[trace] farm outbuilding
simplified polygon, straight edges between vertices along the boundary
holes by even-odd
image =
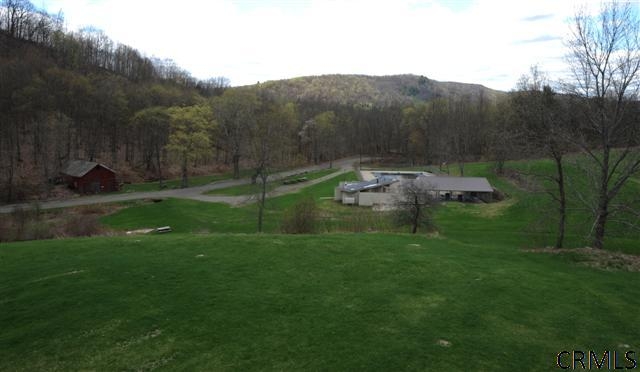
[[[486,203],[492,202],[493,188],[485,177],[462,177],[436,176],[427,172],[391,171],[361,171],[360,175],[365,181],[343,182],[335,188],[334,199],[342,203],[363,206],[388,206],[394,203],[404,184],[408,182],[415,182],[420,185],[435,198],[442,200],[456,200],[466,202],[477,202],[482,201]]]
[[[73,160],[68,162],[61,172],[62,177],[64,181],[71,189],[75,189],[81,193],[95,193],[117,191],[118,187],[115,171],[108,167],[102,164],[94,162],[81,160]]]
[[[461,177],[439,176],[432,176],[430,177],[418,177],[417,182],[421,183],[425,189],[437,193],[439,197],[445,200],[472,201],[481,200],[488,203],[492,201],[493,188],[485,177]]]
[[[389,204],[392,200],[393,194],[389,192],[392,184],[399,180],[391,177],[379,177],[366,181],[342,182],[335,188],[334,195],[334,200],[339,201],[343,204],[350,204],[364,206],[372,206],[375,204]]]

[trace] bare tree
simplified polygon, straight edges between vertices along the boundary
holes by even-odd
[[[225,90],[229,88],[230,84],[229,78],[221,77],[213,77],[208,79],[199,81],[197,82],[196,87],[201,94],[208,97],[213,96],[218,96],[223,94]]]
[[[564,162],[564,158],[571,148],[570,144],[567,140],[567,132],[568,120],[566,110],[556,96],[545,75],[537,66],[532,66],[528,75],[523,75],[518,84],[518,91],[512,95],[512,104],[517,115],[522,123],[523,133],[525,140],[523,150],[528,154],[535,155],[551,156],[555,166],[555,171],[554,175],[542,174],[534,174],[534,176],[550,182],[554,186],[546,187],[545,191],[557,204],[558,218],[558,228],[555,247],[562,248],[564,242],[567,204]]]
[[[639,83],[640,57],[640,24],[637,12],[630,3],[611,2],[604,3],[598,15],[593,16],[582,10],[576,14],[573,21],[571,38],[568,42],[569,52],[568,58],[573,82],[567,91],[576,98],[576,110],[582,114],[578,130],[572,139],[587,155],[590,164],[586,169],[589,177],[595,181],[595,196],[592,208],[594,216],[592,245],[596,248],[603,248],[608,217],[616,208],[614,201],[631,176],[640,172],[639,125],[631,116],[632,105],[637,103]]]
[[[162,169],[162,159],[165,152],[164,147],[168,142],[171,118],[170,113],[163,107],[155,107],[147,108],[139,111],[134,114],[130,121],[133,130],[136,134],[137,141],[136,146],[142,154],[142,159],[145,166],[145,170],[148,171],[155,167],[155,172],[159,182],[159,186],[163,188]]]
[[[397,222],[402,225],[411,224],[411,231],[414,235],[420,227],[432,228],[433,224],[432,213],[437,204],[437,194],[427,180],[421,178],[417,179],[404,181],[399,187],[399,191],[396,195],[394,203],[396,218]]]
[[[3,8],[2,21],[3,25],[6,29],[10,36],[18,38],[25,37],[24,32],[32,13],[35,9],[29,0],[2,0],[0,3],[0,7]]]
[[[447,139],[448,155],[457,162],[460,176],[464,176],[464,171],[465,163],[474,159],[479,155],[481,146],[482,130],[486,125],[486,121],[487,105],[481,96],[479,101],[474,101],[469,95],[456,99],[451,99],[448,103],[448,111],[449,123],[445,126],[443,130]]]
[[[247,136],[249,129],[255,126],[256,118],[256,111],[258,107],[258,98],[254,90],[226,90],[222,96],[216,97],[213,101],[214,114],[219,124],[219,134],[226,152],[231,155],[233,164],[233,176],[235,180],[240,177],[240,160],[246,147]]]
[[[258,232],[262,232],[263,228],[264,213],[267,195],[267,183],[273,167],[283,162],[282,155],[284,153],[281,149],[289,147],[292,145],[285,134],[290,132],[290,128],[295,127],[297,119],[297,115],[295,105],[291,103],[281,104],[272,100],[267,97],[261,97],[264,98],[260,101],[255,125],[249,129],[250,141],[250,155],[255,168],[255,178],[260,177],[260,191],[258,194]]]
[[[491,113],[492,116],[487,129],[487,141],[485,151],[487,156],[495,162],[494,170],[497,175],[504,175],[504,165],[507,160],[516,158],[519,152],[520,144],[524,137],[523,130],[516,119],[516,114],[511,101],[507,99],[503,99],[498,102],[495,108]]]

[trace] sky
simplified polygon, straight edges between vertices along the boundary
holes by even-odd
[[[149,57],[170,58],[198,79],[221,76],[228,78],[232,86],[310,75],[335,74],[354,74],[377,75],[410,74],[422,75],[434,80],[476,83],[495,89],[508,91],[515,88],[518,78],[536,64],[552,79],[561,79],[566,68],[564,40],[569,36],[569,20],[583,2],[568,0],[389,0],[385,1],[369,0],[179,0],[33,0],[34,5],[44,8],[51,13],[63,12],[69,31],[90,25],[102,30],[112,39],[134,47]]]

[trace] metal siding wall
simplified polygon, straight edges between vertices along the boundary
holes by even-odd
[[[384,193],[364,192],[360,192],[359,195],[359,201],[358,205],[363,206],[372,206],[375,204],[393,204],[394,200],[394,193]]]

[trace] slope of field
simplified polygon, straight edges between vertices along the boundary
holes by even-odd
[[[597,270],[576,250],[555,254],[534,253],[521,248],[540,247],[554,242],[554,208],[544,193],[526,191],[516,180],[493,176],[490,163],[467,164],[465,175],[484,175],[509,198],[494,204],[445,203],[435,213],[439,233],[427,235],[392,233],[351,233],[308,235],[255,234],[256,206],[236,207],[175,199],[131,206],[103,219],[112,229],[129,229],[170,224],[175,232],[162,235],[100,237],[1,244],[0,258],[0,370],[278,370],[533,370],[553,369],[562,350],[617,351],[619,355],[639,348],[640,273],[619,270],[616,264]],[[338,181],[356,177],[348,173],[292,194],[269,199],[264,229],[277,233],[283,212],[303,196],[314,198],[320,207],[322,231],[407,231],[387,223],[388,217],[365,209],[339,205],[328,199]],[[572,197],[567,245],[575,248],[587,244],[585,220],[589,216]],[[638,254],[638,232],[619,230],[614,222],[606,248]],[[509,163],[509,168],[552,169],[550,162]],[[625,190],[624,197],[637,195],[640,185],[634,183]],[[631,366],[630,362],[619,358],[618,365]]]
[[[201,233],[206,232],[218,232],[251,233],[256,232],[257,206],[253,204],[238,208],[231,207],[225,204],[199,202],[190,200],[174,199],[170,199],[157,203],[145,203],[124,209],[115,214],[104,217],[102,221],[110,227],[121,230],[131,230],[170,225],[175,232]],[[298,198],[308,196],[320,201],[320,197],[329,197],[333,195],[333,189],[340,181],[353,180],[357,178],[354,172],[350,172],[335,177],[325,182],[304,188],[300,192],[267,199],[266,206],[264,232],[280,232],[280,223],[284,211],[296,202]],[[241,186],[237,189],[258,192],[254,189]]]
[[[493,204],[444,203],[435,211],[434,218],[440,235],[453,239],[473,243],[481,239],[507,243],[515,247],[542,247],[554,244],[558,218],[555,205],[535,178],[531,182],[530,190],[512,178],[495,176],[492,163],[473,163],[465,165],[465,175],[487,177],[492,185],[506,194],[508,199]],[[144,204],[122,210],[101,220],[111,228],[131,230],[169,225],[179,232],[219,232],[252,233],[256,231],[257,210],[255,204],[234,208],[222,204],[206,203],[175,199],[169,199],[160,203]],[[355,173],[348,173],[306,188],[299,193],[271,198],[267,200],[264,232],[281,232],[280,225],[284,211],[302,196],[313,197],[320,209],[318,232],[354,232],[362,231],[409,232],[409,228],[394,226],[389,214],[373,212],[368,208],[356,208],[337,204],[332,200],[333,190],[339,181],[356,179]],[[569,192],[566,240],[566,247],[584,247],[590,244],[591,215],[584,204],[578,200],[576,192]],[[630,229],[622,220],[633,222],[636,216],[617,216],[609,221],[605,248],[640,255],[640,230]],[[552,174],[554,165],[550,160],[511,162],[507,163],[508,169],[519,169],[527,173]],[[575,167],[569,165],[566,170],[572,186],[585,196],[589,194],[589,185],[579,183],[582,179]],[[626,200],[638,204],[637,197],[640,192],[640,183],[629,182],[616,203]],[[252,190],[240,187],[239,191]]]
[[[397,234],[358,234],[310,236],[259,235],[172,235],[61,240],[9,244],[0,249],[0,299],[0,370],[149,370],[161,367],[171,370],[425,370],[544,370],[554,367],[557,353],[563,350],[638,350],[640,293],[638,273],[600,271],[580,266],[570,257],[526,253],[509,246],[487,242],[472,244],[447,239]]]

